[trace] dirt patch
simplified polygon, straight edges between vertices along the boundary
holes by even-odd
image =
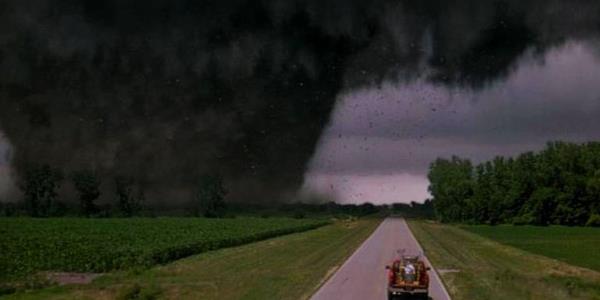
[[[104,274],[101,273],[86,273],[64,272],[52,272],[46,274],[47,279],[52,282],[54,282],[60,285],[75,284],[87,284],[91,282],[96,278]]]

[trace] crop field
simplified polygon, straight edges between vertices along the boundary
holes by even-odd
[[[16,218],[0,218],[0,283],[15,280],[39,271],[102,272],[139,266],[148,266],[173,260],[205,251],[252,242],[284,234],[316,228],[328,222],[320,220],[281,218],[245,218],[223,219],[183,218],[86,219],[72,218],[48,219]]]
[[[380,223],[380,218],[334,220],[330,225],[296,234],[286,235],[237,247],[231,247],[203,253],[158,266],[132,271],[112,272],[88,284],[76,285],[51,286],[34,290],[22,290],[2,298],[19,300],[36,299],[52,300],[67,299],[216,299],[224,300],[235,299],[308,299],[326,278],[331,275],[371,234]]]
[[[582,227],[550,226],[546,227],[534,226],[514,226],[510,225],[494,226],[476,225],[478,226],[461,226],[461,228],[499,242],[508,245],[533,253],[542,255],[563,261],[578,266],[600,271],[600,232],[600,228]]]

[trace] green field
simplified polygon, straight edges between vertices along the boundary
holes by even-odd
[[[554,258],[572,264],[600,271],[600,228],[555,226],[542,227],[536,226],[513,226],[509,225],[493,226],[477,225],[479,226],[460,226],[462,228],[510,246],[516,247],[534,253]]]
[[[12,218],[0,218],[0,283],[15,280],[40,271],[102,272],[118,269],[123,269],[139,266],[148,266],[173,260],[205,251],[252,242],[284,234],[312,229],[328,223],[322,220],[279,218],[247,218],[225,219],[181,218],[88,219],[71,218],[49,219]]]
[[[423,247],[427,256],[440,274],[453,299],[457,300],[496,299],[541,299],[545,300],[560,299],[600,299],[600,272],[576,266],[500,243],[463,229],[458,226],[419,221],[409,221],[410,228]]]
[[[9,299],[208,299],[308,299],[330,275],[332,275],[380,223],[381,219],[375,218],[353,220],[336,221],[332,224],[313,230],[288,235],[235,247],[206,252],[170,263],[142,270],[119,271],[108,274],[87,285],[56,286],[32,291],[22,291],[5,297]]]

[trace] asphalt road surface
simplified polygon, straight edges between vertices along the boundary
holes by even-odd
[[[397,255],[397,249],[406,249],[407,254],[416,253],[422,253],[422,249],[412,234],[405,221],[400,218],[386,218],[373,233],[351,256],[337,271],[313,296],[312,300],[351,299],[387,299],[387,272],[384,265],[390,264]],[[425,257],[426,264],[432,268],[429,272],[430,280],[429,292],[430,299],[439,300],[445,300],[450,298],[434,268]]]

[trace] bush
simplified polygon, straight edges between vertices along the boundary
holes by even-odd
[[[11,294],[16,292],[16,288],[14,287],[8,286],[4,286],[0,285],[0,296],[5,295]]]
[[[24,174],[23,173],[19,187],[24,192],[25,207],[29,215],[35,217],[46,217],[52,215],[55,203],[58,195],[57,191],[63,178],[62,172],[60,170],[52,168],[48,165],[33,165],[28,167]]]
[[[586,226],[595,227],[600,227],[600,214],[591,214],[589,218],[587,222],[586,221]]]
[[[13,203],[4,203],[0,202],[0,215],[7,217],[9,217],[17,215],[18,210],[17,206]]]
[[[79,194],[80,205],[82,214],[89,217],[97,212],[97,208],[94,202],[100,195],[100,182],[99,178],[93,171],[87,170],[81,170],[83,171],[74,172],[71,176],[74,185]]]
[[[514,217],[512,222],[513,224],[518,226],[521,225],[530,225],[535,223],[535,217],[530,214],[524,214],[526,215],[522,215]]]
[[[115,179],[115,184],[117,200],[117,204],[119,211],[121,215],[127,217],[131,217],[138,214],[142,209],[142,204],[144,201],[144,194],[142,189],[138,187],[137,194],[135,194],[135,183],[133,178],[124,176],[117,176]]]
[[[224,201],[227,192],[223,184],[222,178],[218,175],[206,175],[201,178],[197,192],[195,194],[195,202],[197,203],[198,211],[197,215],[201,215],[210,218],[221,218],[225,216],[226,212],[226,205]]]
[[[293,216],[296,219],[301,219],[305,218],[305,213],[302,211],[296,211]]]

